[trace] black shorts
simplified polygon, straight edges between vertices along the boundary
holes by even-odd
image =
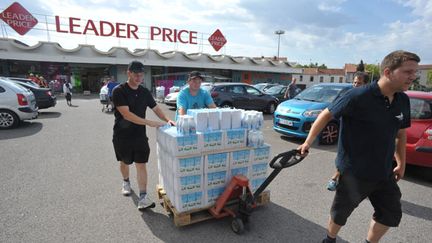
[[[393,177],[387,181],[373,182],[361,180],[346,172],[340,176],[339,182],[331,209],[331,217],[334,222],[339,225],[345,225],[347,219],[355,208],[367,197],[368,197],[374,209],[373,219],[377,222],[389,227],[397,227],[402,219],[401,201],[400,203],[401,193],[396,181]]]
[[[147,138],[137,139],[124,139],[113,137],[113,144],[117,161],[121,161],[127,164],[132,164],[133,162],[138,163],[147,163],[150,155],[150,150]]]
[[[70,93],[66,93],[66,100],[69,101],[71,100],[72,96]]]

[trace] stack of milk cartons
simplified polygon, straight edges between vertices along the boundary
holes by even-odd
[[[253,192],[263,183],[267,176],[268,165],[270,158],[270,145],[264,143],[264,138],[263,133],[261,130],[263,126],[264,121],[262,112],[252,111],[244,111],[242,117],[242,126],[247,128],[247,132],[248,136],[247,140],[247,144],[251,149],[250,162],[251,160],[249,175],[250,185]]]
[[[201,153],[201,147],[198,136],[195,131],[195,125],[191,116],[182,116],[177,122],[177,127],[163,127],[159,129],[157,133],[158,151],[159,182],[163,187],[172,203],[178,212],[182,212],[197,208],[201,208],[203,203],[203,157]]]

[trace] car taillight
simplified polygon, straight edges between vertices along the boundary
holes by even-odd
[[[28,105],[28,102],[26,97],[22,94],[17,94],[17,97],[19,105],[24,106]]]
[[[215,92],[211,92],[211,97],[213,98],[218,96],[220,94],[218,92],[214,91]]]

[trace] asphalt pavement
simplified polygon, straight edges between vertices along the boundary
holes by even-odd
[[[231,218],[210,220],[179,228],[174,226],[173,219],[159,203],[153,210],[139,212],[136,207],[137,201],[136,190],[130,198],[122,196],[120,190],[122,181],[111,143],[113,120],[113,114],[100,111],[102,107],[97,96],[81,97],[72,99],[73,107],[68,107],[60,96],[56,107],[40,111],[38,119],[24,122],[21,127],[11,130],[0,130],[0,242],[319,242],[325,236],[329,210],[334,193],[326,190],[326,183],[333,173],[336,146],[319,146],[315,144],[306,158],[301,163],[282,171],[269,187],[271,194],[271,203],[256,210],[252,215],[246,232],[242,235],[237,235],[230,230]],[[399,182],[402,193],[403,217],[400,227],[391,229],[381,242],[432,242],[432,171],[416,167],[409,167],[405,178]],[[370,204],[366,199],[353,213],[339,235],[338,242],[361,242],[365,239],[372,211]],[[265,114],[264,134],[266,142],[272,145],[272,156],[297,147],[303,141],[281,136],[271,129],[272,117]],[[147,128],[152,152],[148,166],[149,174],[148,193],[156,201],[157,170],[155,128]],[[158,104],[173,119],[175,111],[162,104]],[[135,171],[131,168],[131,181],[133,189],[137,190]],[[157,119],[153,112],[147,111],[148,119]]]

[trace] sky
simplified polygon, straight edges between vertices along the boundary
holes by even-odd
[[[391,51],[402,49],[418,54],[422,60],[420,64],[432,64],[432,0],[426,0],[247,0],[197,0],[193,1],[183,0],[166,1],[144,0],[23,0],[18,2],[38,19],[39,23],[35,28],[23,36],[18,34],[1,20],[0,36],[19,40],[29,45],[33,45],[40,41],[50,41],[59,43],[63,47],[71,49],[81,44],[95,45],[98,49],[106,51],[115,46],[126,47],[132,51],[136,49],[155,49],[161,52],[180,51],[187,53],[203,52],[213,55],[223,55],[253,57],[272,57],[278,54],[278,37],[275,30],[283,30],[284,34],[280,35],[279,56],[286,57],[288,61],[303,64],[315,63],[324,64],[331,68],[342,68],[345,63],[359,63],[361,59],[366,63],[378,63]],[[66,25],[69,17],[80,18],[81,30],[89,18],[95,22],[104,21],[132,24],[139,26],[141,40],[55,32],[54,16],[60,16],[61,24]],[[148,40],[148,26],[198,32],[198,45],[184,44]],[[206,40],[218,28],[228,41],[221,50],[215,51]],[[15,1],[0,0],[0,12]]]

